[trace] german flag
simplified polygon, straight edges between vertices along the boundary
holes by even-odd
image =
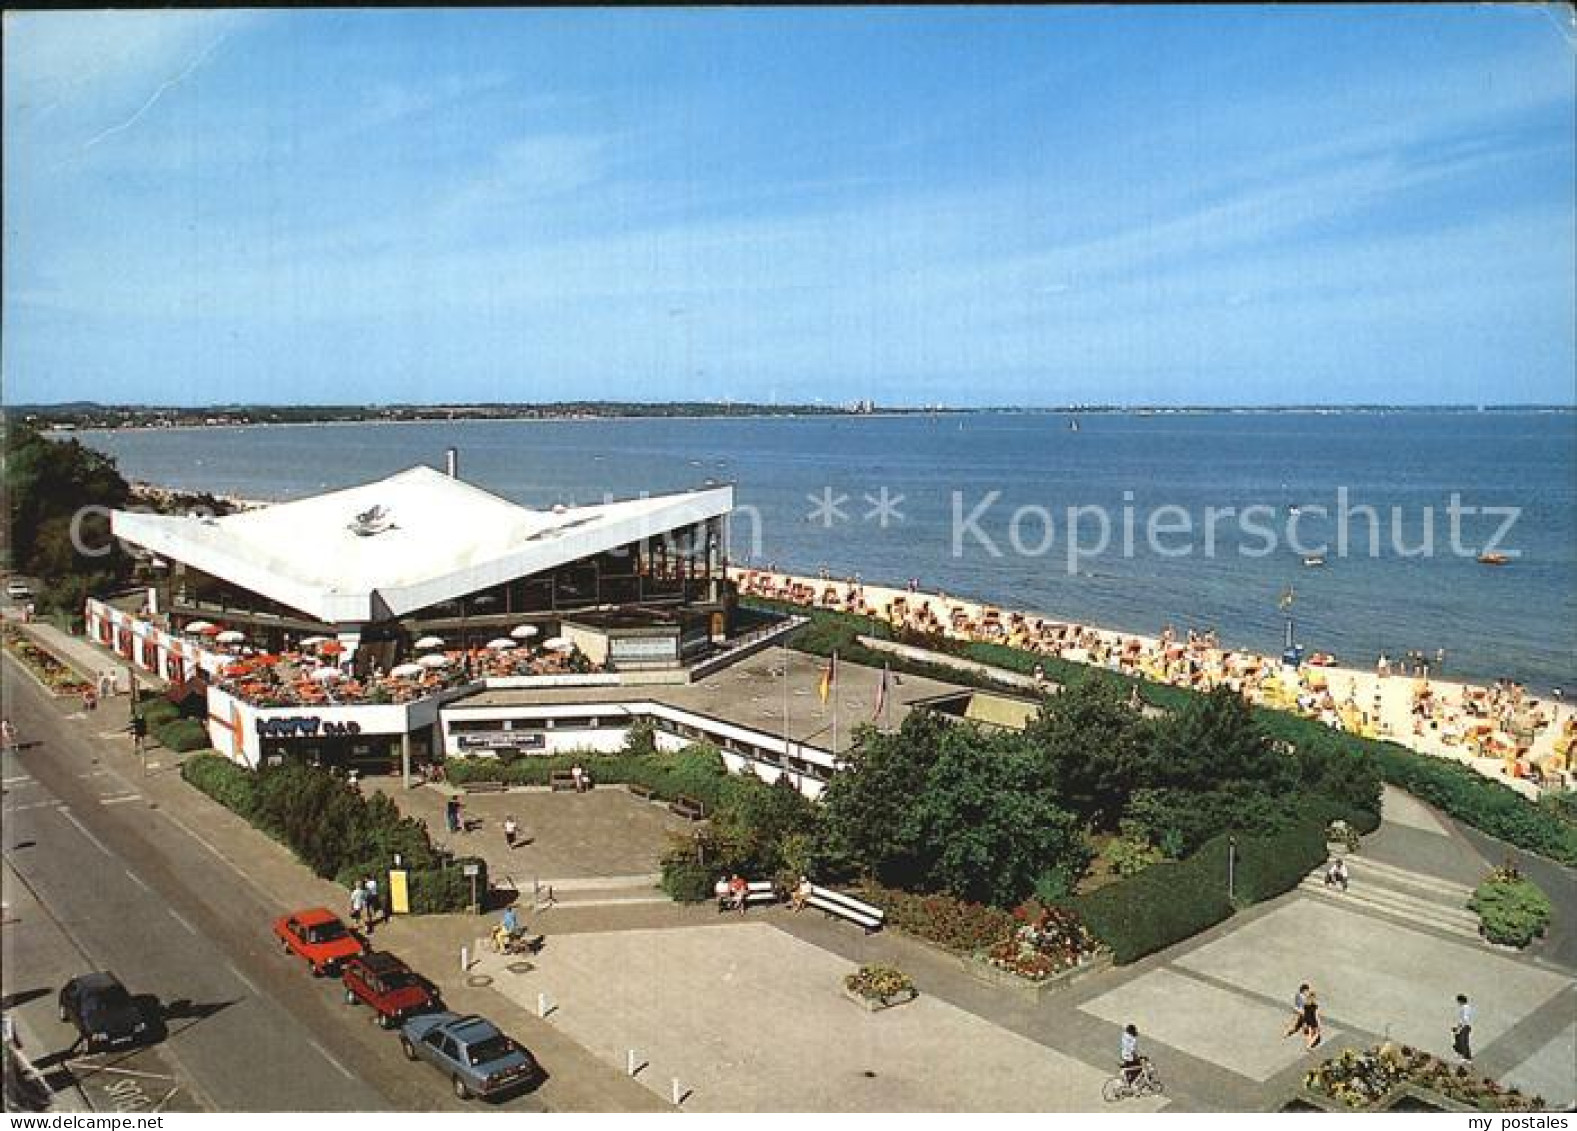
[[[837,653],[834,652],[822,674],[818,689],[819,698],[823,704],[827,702],[833,689],[836,679]]]

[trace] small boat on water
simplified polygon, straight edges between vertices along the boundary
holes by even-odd
[[[1479,555],[1477,561],[1481,564],[1497,566],[1508,564],[1510,560],[1509,556],[1503,553],[1493,552]]]
[[[1310,568],[1319,567],[1323,567],[1326,563],[1325,557],[1321,555],[1308,555],[1303,558],[1303,565]]]

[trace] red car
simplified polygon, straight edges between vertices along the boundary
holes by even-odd
[[[346,1004],[366,1003],[376,1012],[378,1022],[383,1028],[392,1029],[409,1017],[442,1009],[436,988],[394,955],[383,952],[369,952],[346,960],[341,969]]]
[[[347,959],[362,954],[365,948],[361,940],[349,931],[337,916],[325,908],[320,907],[300,911],[284,916],[275,921],[274,932],[281,940],[284,950],[306,959],[315,975],[331,974]]]

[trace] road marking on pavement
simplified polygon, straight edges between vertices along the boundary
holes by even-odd
[[[185,918],[173,908],[166,908],[171,917],[179,923],[190,933],[195,936],[199,934],[196,928]]]
[[[0,779],[0,783],[7,787],[23,785],[29,785],[36,784],[35,780],[26,775],[22,775]]]
[[[235,872],[247,883],[271,903],[276,902],[274,895],[251,876],[229,857],[184,822],[165,809],[159,809],[162,815]]]
[[[19,813],[51,808],[63,809],[65,804],[57,799],[52,799],[44,801],[32,802],[27,804],[5,807],[5,813]]]
[[[310,1045],[339,1072],[348,1079],[354,1081],[355,1077],[348,1069],[335,1058],[316,1040],[309,1040]]]
[[[137,801],[141,800],[141,795],[133,793],[123,795],[101,798],[100,803],[106,805],[118,804]]]
[[[61,807],[60,811],[63,817],[72,824],[103,854],[107,856],[113,855],[98,837],[93,833],[65,807]]]
[[[151,892],[151,888],[134,872],[127,868],[126,874],[132,881],[136,885],[145,892]]]
[[[262,997],[262,993],[253,982],[249,979],[232,963],[226,963],[227,967],[233,975],[251,991],[255,996]]]

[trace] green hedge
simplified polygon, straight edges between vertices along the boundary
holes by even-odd
[[[140,705],[139,712],[151,730],[172,722],[180,717],[180,710],[175,704],[161,697],[146,702]]]
[[[487,756],[452,758],[444,765],[449,782],[458,785],[476,781],[501,781],[510,785],[548,785],[552,772],[580,765],[598,786],[637,784],[651,789],[657,797],[668,802],[682,795],[696,798],[714,810],[722,807],[741,786],[740,780],[728,774],[718,751],[701,743],[677,752],[652,754],[604,754],[526,755],[507,760]]]
[[[210,745],[206,724],[197,719],[177,718],[157,726],[150,724],[150,731],[160,744],[167,749],[179,753],[184,753],[202,749]]]
[[[382,794],[364,796],[327,771],[296,761],[254,772],[216,754],[197,754],[181,764],[182,779],[286,846],[318,875],[348,885],[371,873],[383,874],[398,855],[410,871],[411,911],[418,913],[463,911],[470,907],[470,883],[461,870],[463,862],[434,847],[424,822],[401,815],[392,800]]]
[[[1196,855],[1178,863],[1156,864],[1135,876],[1065,902],[1079,913],[1097,938],[1112,950],[1115,963],[1127,964],[1201,932],[1231,916],[1234,908],[1228,898],[1223,840],[1221,853],[1212,852],[1213,843]]]
[[[715,879],[711,869],[691,859],[672,857],[663,861],[661,884],[663,890],[675,901],[692,903],[705,901],[713,896]]]
[[[1186,939],[1230,917],[1236,908],[1268,900],[1295,888],[1326,859],[1325,821],[1313,817],[1285,830],[1268,834],[1223,834],[1212,839],[1191,856],[1180,862],[1153,864],[1137,875],[1064,902],[1082,915],[1097,938],[1110,947],[1118,964],[1125,964]],[[1232,898],[1228,899],[1228,854],[1229,836],[1236,835],[1237,849],[1233,871]]]

